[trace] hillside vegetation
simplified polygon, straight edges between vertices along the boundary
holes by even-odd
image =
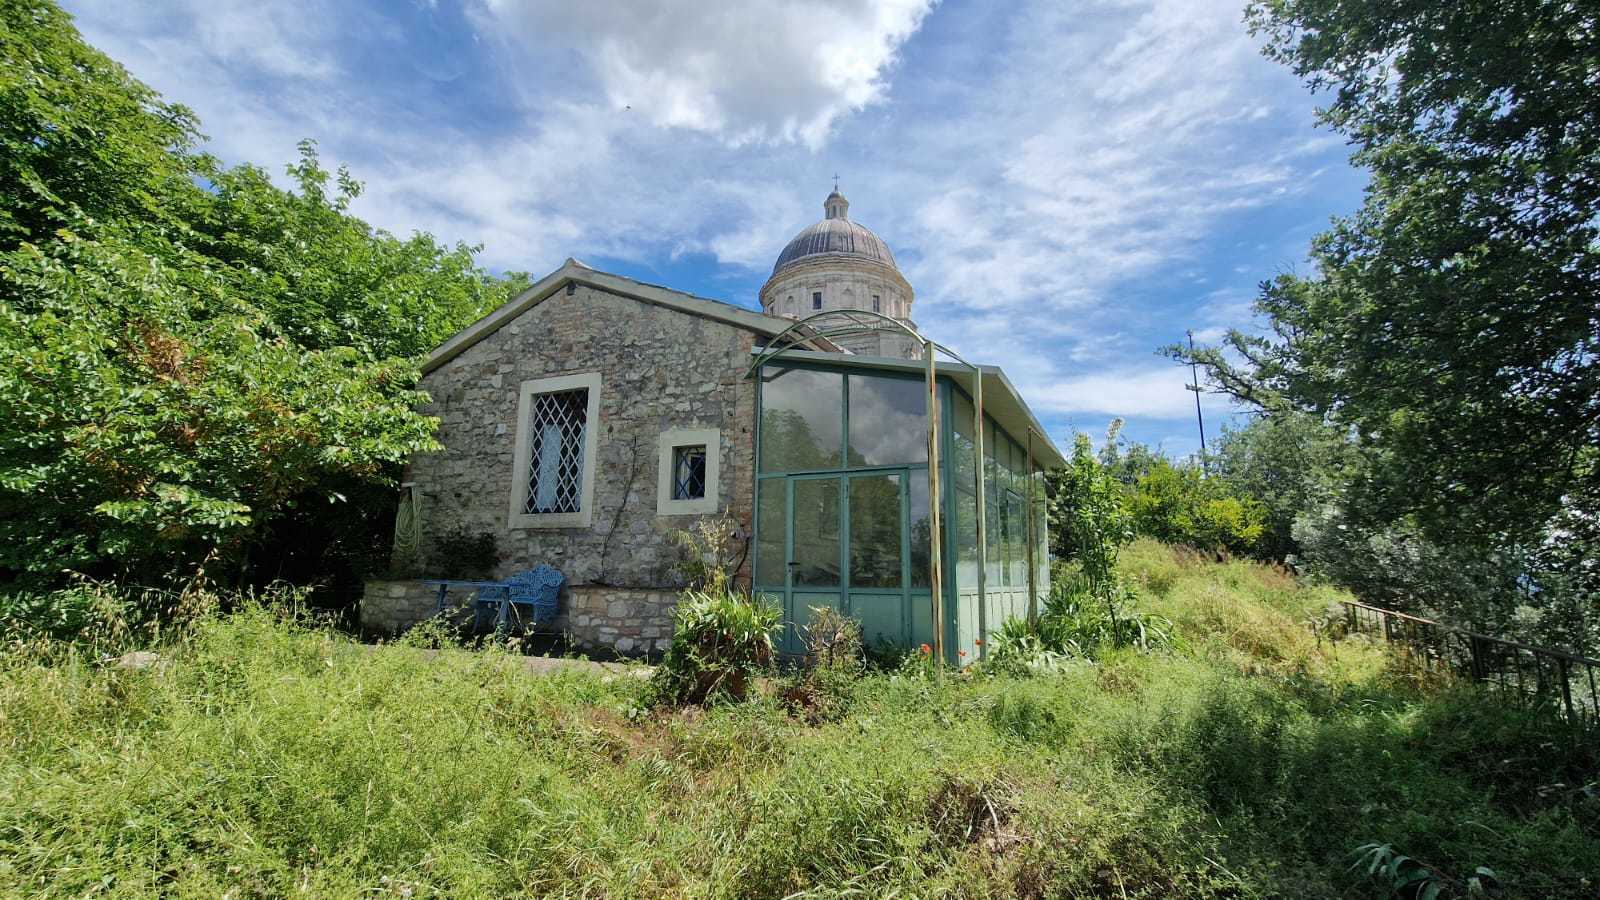
[[[1600,890],[1600,809],[1595,748],[1547,719],[1422,675],[1362,638],[1337,640],[1312,628],[1338,595],[1253,563],[1217,563],[1146,541],[1124,553],[1121,572],[1137,589],[1139,607],[1174,621],[1177,649],[1071,661],[1062,673],[1017,679],[971,672],[939,679],[913,666],[852,681],[828,716],[799,716],[774,696],[703,710],[644,712],[645,681],[614,672],[535,674],[512,652],[425,651],[404,644],[373,649],[258,606],[209,617],[161,646],[162,661],[143,670],[116,666],[79,644],[11,644],[0,676],[0,884],[24,896],[500,895],[706,896],[871,895],[1186,897],[1388,897],[1387,887],[1350,867],[1354,848],[1376,841],[1439,869],[1444,896],[1461,895],[1478,865],[1497,873],[1500,897],[1594,897]]]

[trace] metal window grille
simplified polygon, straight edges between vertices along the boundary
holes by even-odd
[[[706,446],[700,445],[673,448],[673,500],[702,499],[705,495]]]
[[[531,514],[572,513],[581,511],[582,499],[581,495],[588,399],[588,387],[573,390],[538,394],[532,398],[532,406],[527,495],[524,504],[524,513]]]

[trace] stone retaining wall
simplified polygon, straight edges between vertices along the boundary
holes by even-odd
[[[613,651],[623,655],[646,655],[664,651],[670,643],[677,588],[631,588],[592,586],[565,587],[559,598],[557,619],[548,628],[566,635],[575,646]],[[367,581],[360,606],[360,620],[363,631],[395,636],[435,614],[438,589],[415,581]],[[451,592],[450,601],[459,602],[467,598],[462,591]]]
[[[361,631],[395,636],[433,615],[436,611],[437,589],[409,579],[408,581],[369,581],[365,583],[359,609]]]

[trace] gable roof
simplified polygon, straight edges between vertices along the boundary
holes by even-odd
[[[564,264],[507,302],[449,338],[428,354],[422,366],[423,374],[432,372],[558,291],[570,282],[686,313],[727,323],[770,338],[775,337],[795,324],[793,320],[757,312],[722,301],[710,299],[596,270],[568,257]]]

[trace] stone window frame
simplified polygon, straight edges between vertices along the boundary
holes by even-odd
[[[600,420],[599,411],[602,377],[598,371],[526,380],[520,383],[514,462],[509,501],[508,528],[587,528],[592,524],[594,483]],[[587,388],[580,508],[576,513],[523,513],[528,487],[531,447],[530,433],[533,398],[537,395],[575,390]]]
[[[658,438],[658,489],[657,516],[712,514],[719,510],[720,485],[720,455],[721,451],[720,428],[682,428],[663,431]],[[704,496],[698,498],[683,500],[673,499],[673,455],[677,448],[703,445],[706,451]]]

